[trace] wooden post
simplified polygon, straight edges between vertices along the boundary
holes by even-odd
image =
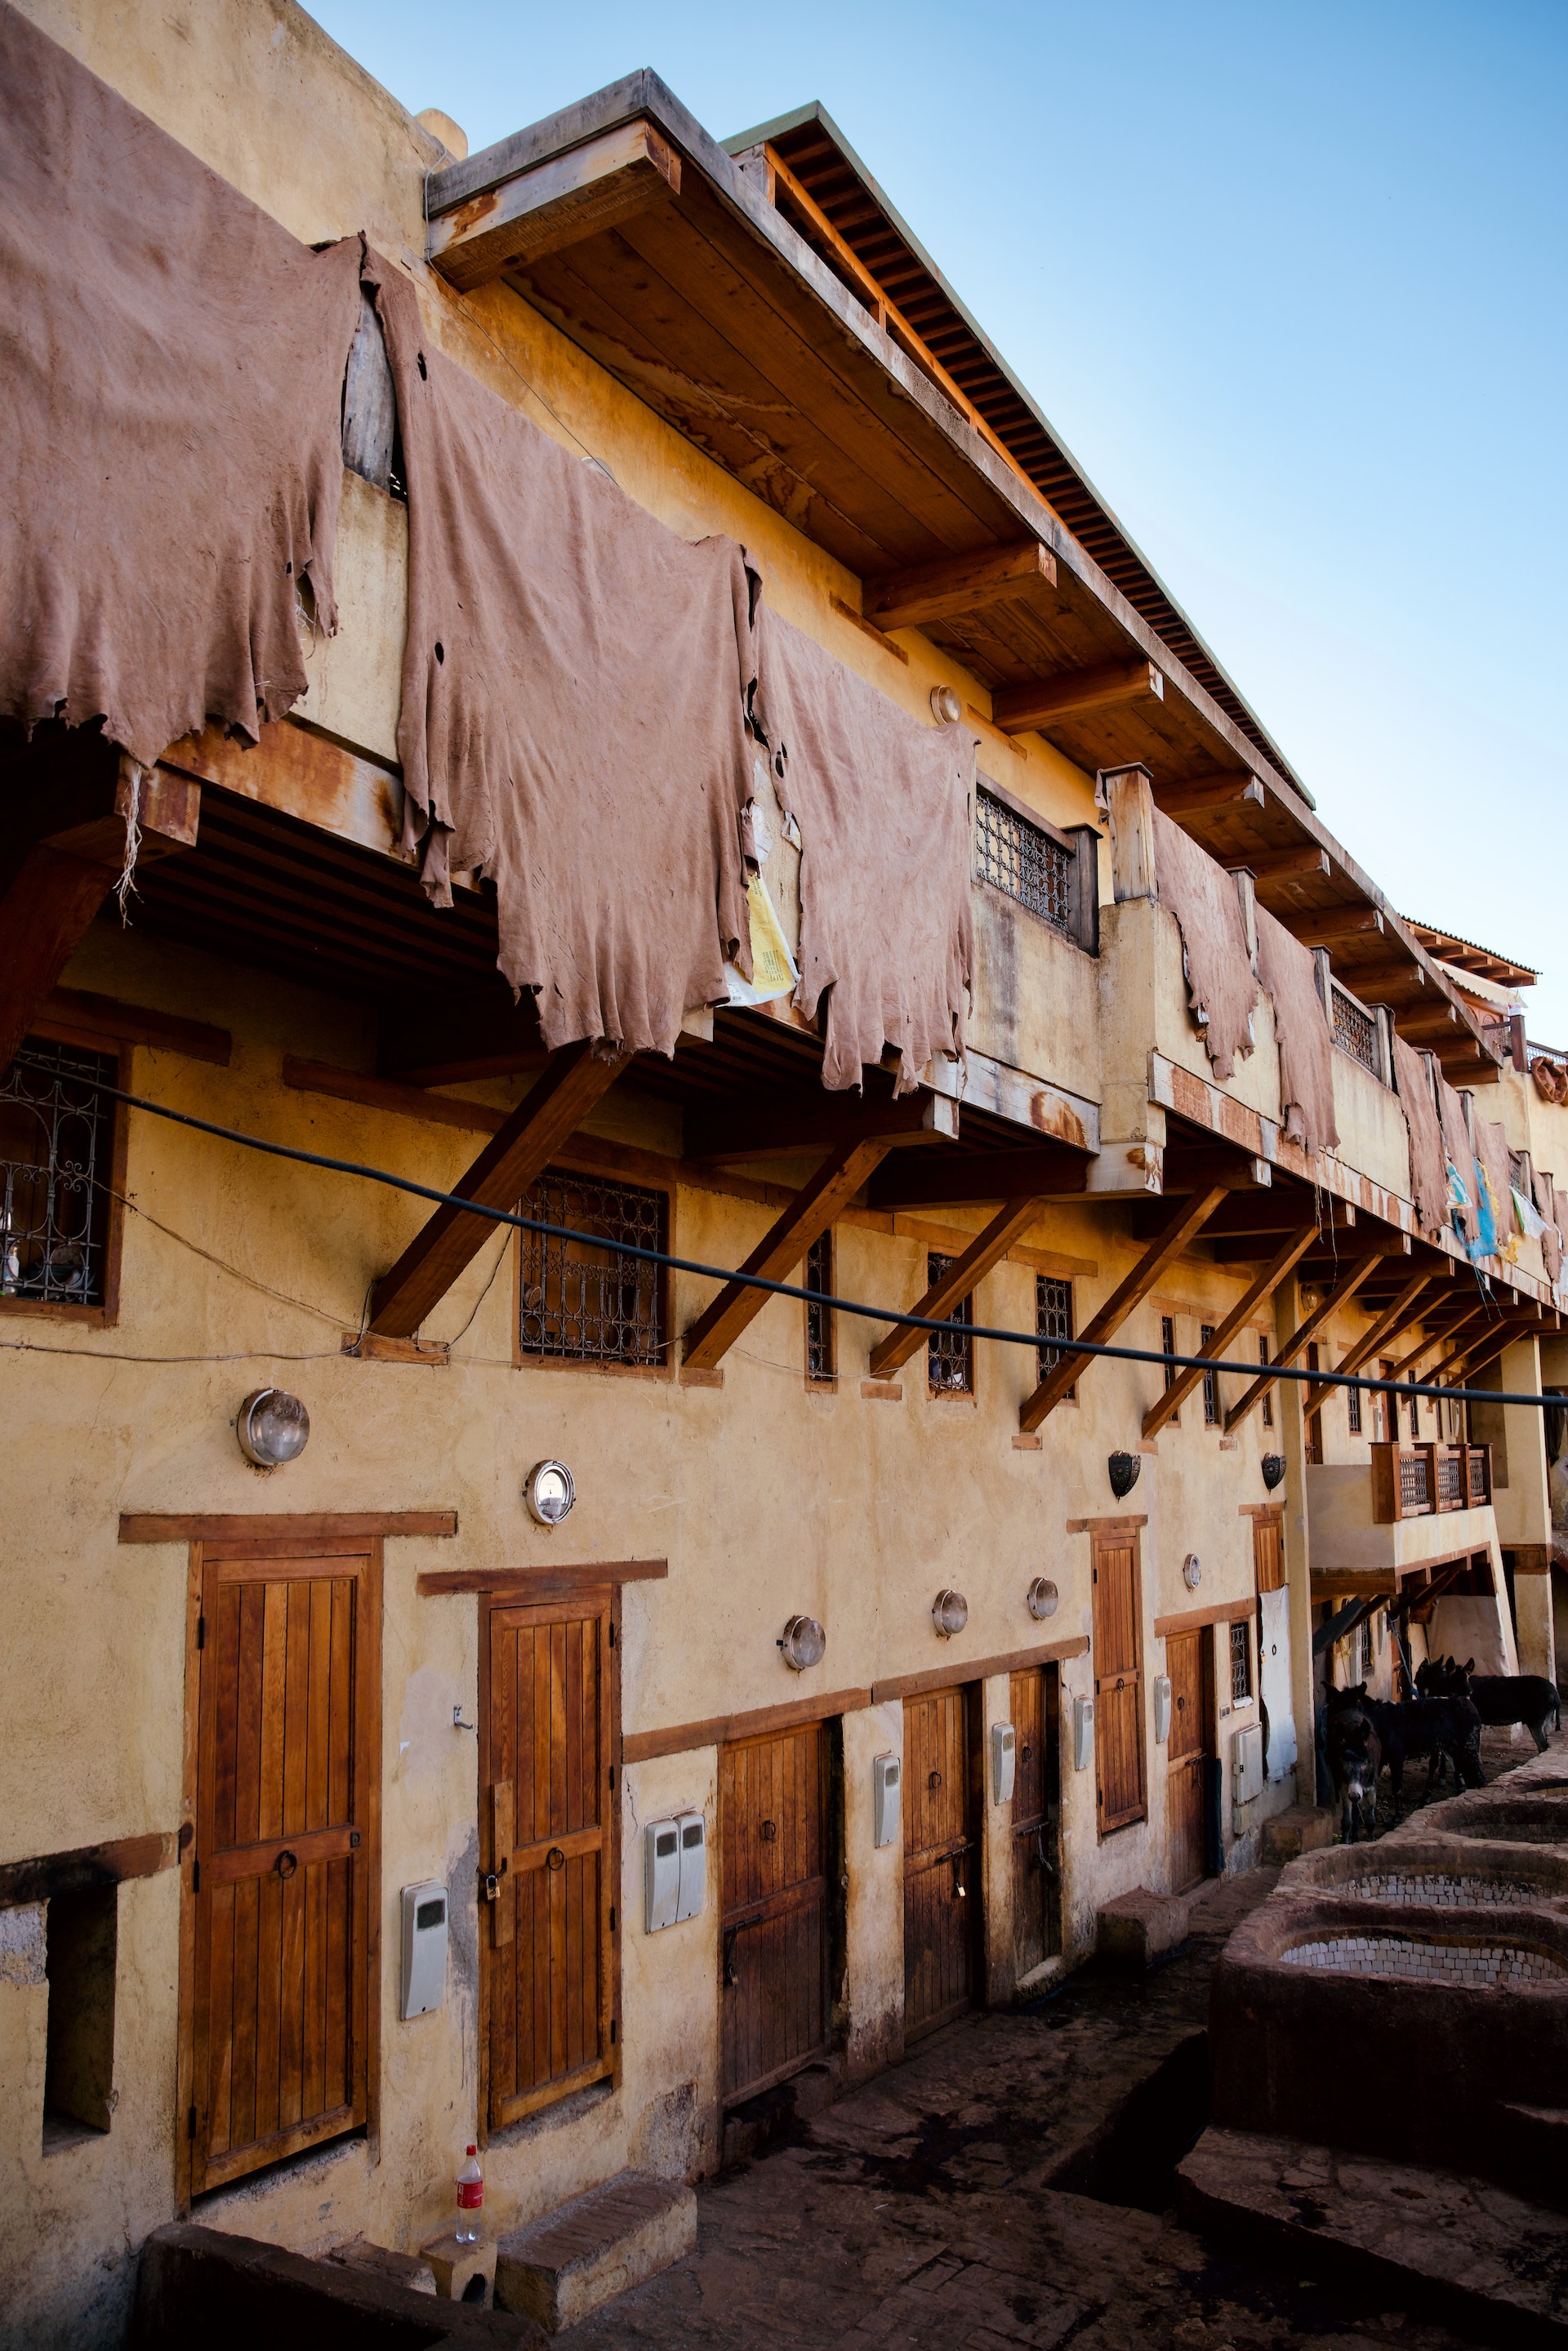
[[[1145,767],[1136,764],[1105,772],[1102,775],[1112,840],[1113,899],[1116,904],[1157,896],[1153,818],[1154,802],[1150,772]]]

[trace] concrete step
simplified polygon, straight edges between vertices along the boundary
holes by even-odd
[[[1164,1894],[1138,1887],[1107,1903],[1097,1913],[1097,1955],[1103,1962],[1130,1972],[1143,1973],[1155,1961],[1177,1947],[1188,1938],[1192,1896]]]
[[[332,2262],[370,2274],[423,2294],[433,2296],[437,2293],[436,2276],[429,2262],[422,2253],[403,2253],[359,2237],[333,2250],[328,2257]]]
[[[551,2334],[580,2322],[607,2301],[653,2276],[693,2250],[696,2238],[696,2199],[686,2184],[628,2169],[499,2241],[495,2272],[496,2306],[533,2319]]]
[[[1335,1816],[1331,1809],[1298,1803],[1271,1817],[1260,1828],[1259,1857],[1261,1865],[1282,1865],[1307,1853],[1325,1848],[1333,1842]]]

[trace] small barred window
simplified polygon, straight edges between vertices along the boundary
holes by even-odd
[[[1239,1703],[1249,1699],[1252,1694],[1251,1656],[1249,1622],[1245,1618],[1231,1621],[1229,1632],[1232,1703]]]
[[[976,874],[1057,927],[1070,933],[1072,927],[1071,883],[1075,860],[1046,832],[981,787],[977,792]]]
[[[667,1201],[664,1193],[549,1168],[524,1196],[522,1214],[594,1237],[581,1241],[522,1232],[518,1341],[523,1356],[650,1366],[664,1364],[666,1346],[664,1268],[624,1254],[618,1243],[663,1251],[666,1245]]]
[[[969,1328],[973,1321],[972,1299],[967,1297],[954,1310],[946,1328],[928,1333],[927,1363],[929,1386],[934,1393],[973,1394],[974,1380],[973,1340]],[[936,1285],[950,1269],[952,1258],[933,1252],[928,1255],[927,1285]]]
[[[31,1037],[0,1080],[0,1299],[93,1308],[105,1302],[114,1102],[98,1089],[118,1083],[118,1059]]]

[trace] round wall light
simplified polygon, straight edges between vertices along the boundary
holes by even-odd
[[[570,1468],[559,1460],[547,1459],[535,1464],[528,1473],[524,1487],[524,1501],[535,1520],[548,1529],[564,1520],[575,1503],[575,1482]]]
[[[1262,1478],[1267,1491],[1274,1491],[1285,1477],[1287,1465],[1285,1458],[1278,1453],[1270,1453],[1263,1456],[1260,1464]]]
[[[241,1448],[252,1465],[264,1469],[274,1469],[298,1458],[308,1443],[310,1424],[307,1408],[298,1397],[277,1388],[265,1388],[249,1394],[240,1407],[235,1425]]]
[[[967,1619],[967,1603],[963,1593],[945,1587],[937,1594],[932,1607],[933,1621],[938,1635],[946,1639],[964,1631]]]
[[[1182,1569],[1183,1580],[1189,1590],[1197,1590],[1202,1579],[1202,1569],[1200,1558],[1196,1552],[1189,1552],[1184,1560]]]
[[[1107,1462],[1108,1476],[1113,1496],[1118,1499],[1124,1499],[1136,1484],[1141,1471],[1141,1457],[1123,1450],[1111,1453]]]
[[[819,1621],[808,1615],[795,1614],[789,1619],[778,1644],[786,1664],[795,1670],[801,1671],[816,1667],[823,1658],[826,1642],[825,1630]]]
[[[1056,1613],[1059,1604],[1059,1591],[1053,1581],[1037,1575],[1030,1583],[1027,1593],[1027,1603],[1030,1615],[1037,1621],[1047,1619]]]
[[[960,698],[955,689],[948,685],[936,685],[930,691],[930,704],[934,717],[937,724],[956,724],[963,716],[963,707]]]

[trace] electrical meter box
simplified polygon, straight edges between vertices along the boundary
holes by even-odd
[[[701,1915],[706,1900],[706,1823],[701,1813],[688,1813],[679,1816],[676,1824],[679,1835],[679,1881],[675,1917],[677,1923]]]
[[[873,1759],[873,1845],[879,1848],[892,1844],[898,1837],[900,1823],[901,1760],[893,1754],[883,1754]]]
[[[678,1914],[681,1868],[679,1823],[673,1818],[648,1823],[644,1834],[645,1858],[645,1928],[650,1933],[674,1924]]]
[[[1262,1735],[1260,1725],[1251,1724],[1238,1731],[1231,1741],[1233,1798],[1239,1832],[1246,1826],[1242,1810],[1262,1793],[1265,1783]]]
[[[447,1888],[438,1881],[427,1881],[401,1889],[402,1936],[401,2019],[405,2022],[436,2010],[444,1997],[448,1934]]]
[[[1073,1699],[1073,1750],[1075,1770],[1084,1770],[1092,1763],[1094,1751],[1094,1709],[1092,1698],[1078,1697]]]
[[[1166,1743],[1169,1736],[1172,1714],[1172,1685],[1168,1676],[1159,1676],[1153,1680],[1155,1738],[1156,1744]]]
[[[991,1729],[993,1801],[999,1805],[1011,1802],[1014,1786],[1016,1750],[1015,1729],[1010,1723],[996,1723]]]

